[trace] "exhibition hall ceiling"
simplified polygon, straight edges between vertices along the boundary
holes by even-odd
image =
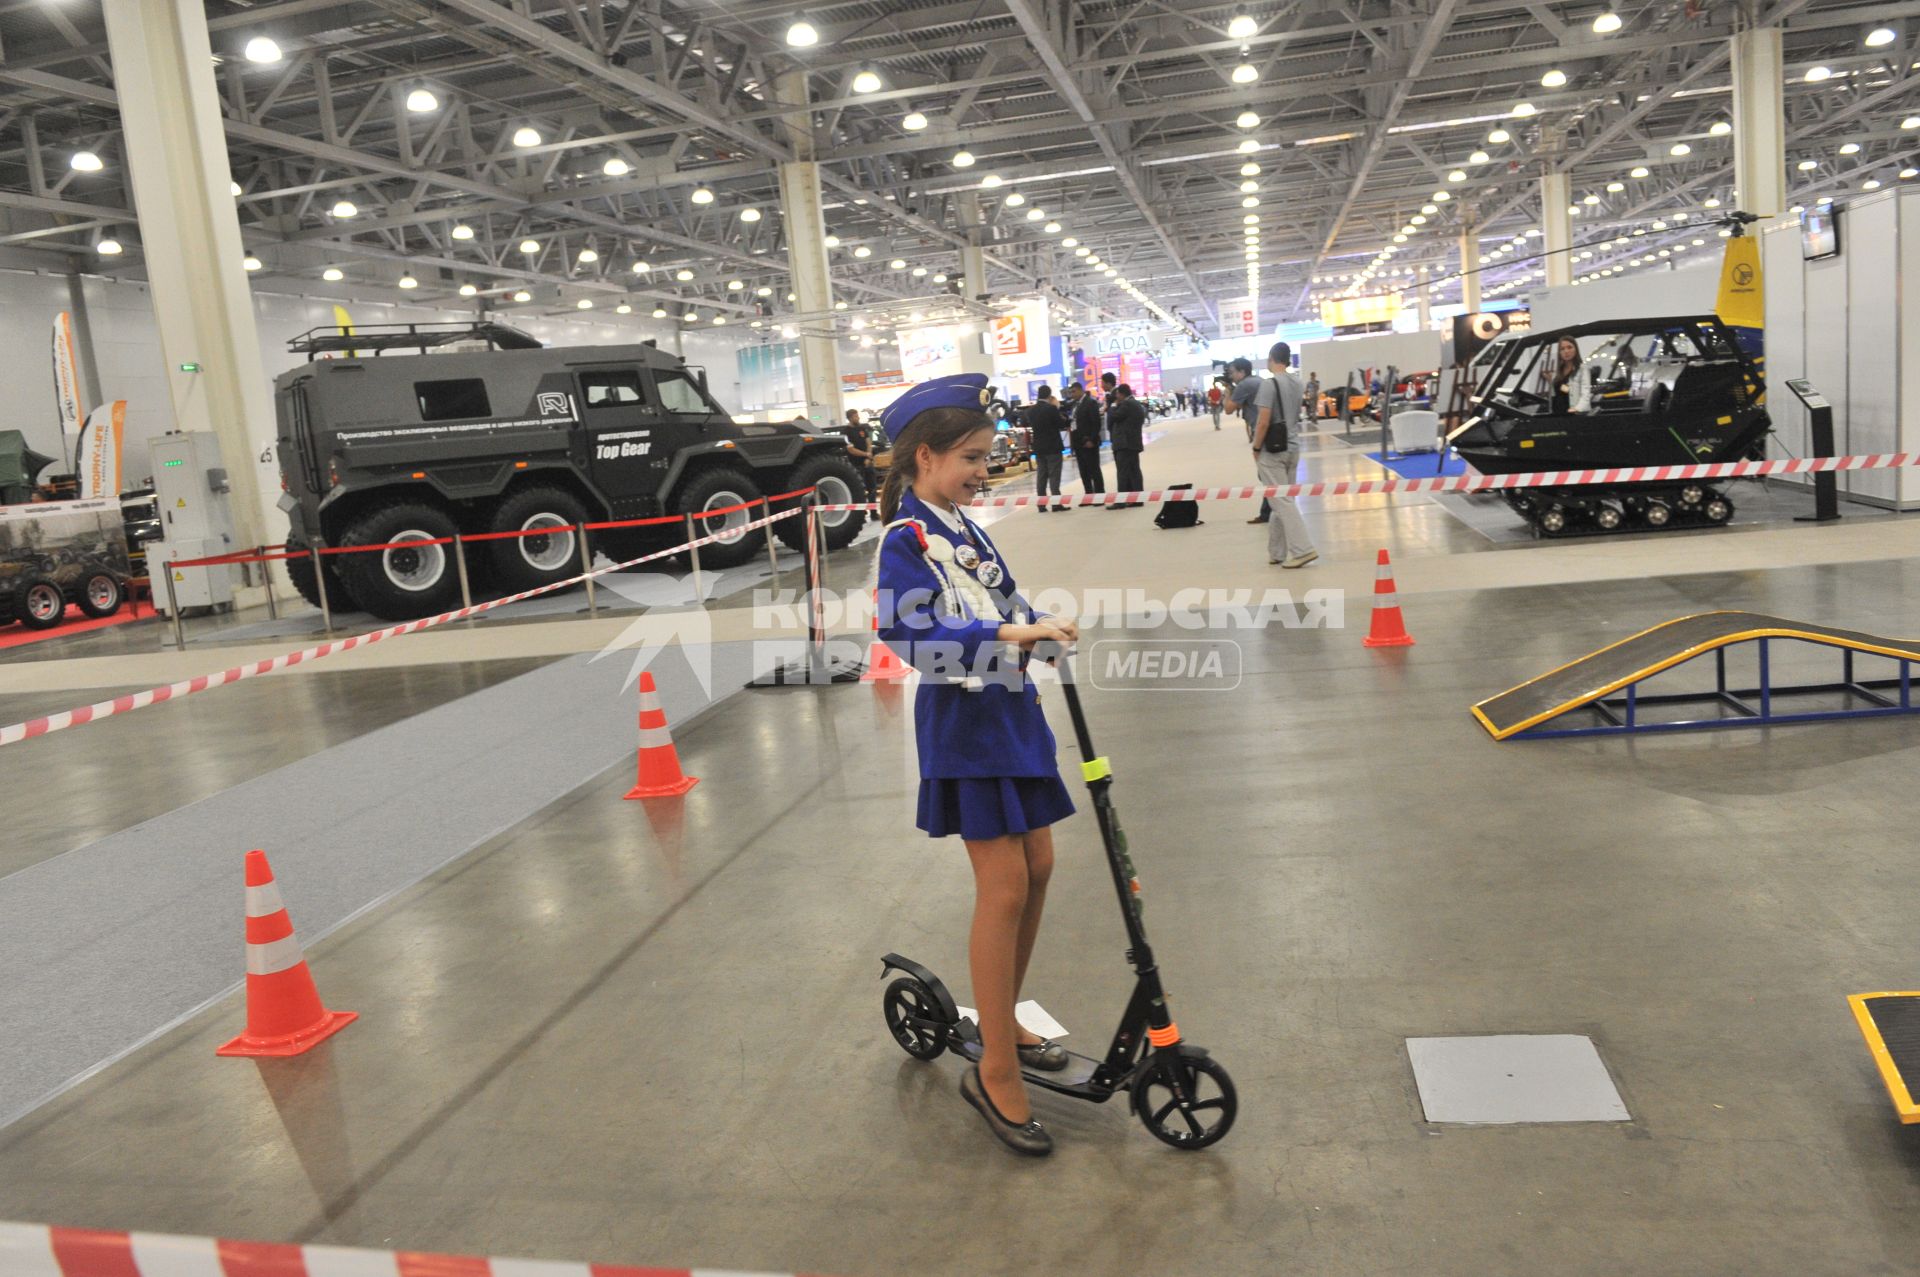
[[[812,150],[820,165],[835,289],[854,308],[927,301],[958,285],[961,247],[973,236],[986,248],[993,292],[1049,286],[1111,318],[1137,317],[1143,296],[1209,331],[1221,301],[1256,292],[1263,321],[1307,316],[1319,295],[1410,286],[1424,266],[1440,301],[1458,300],[1459,235],[1471,227],[1490,296],[1526,287],[1537,264],[1541,173],[1570,174],[1579,274],[1695,244],[1734,206],[1729,37],[1749,13],[1784,27],[1789,184],[1796,202],[1906,181],[1920,127],[1920,4],[1436,0],[1218,4],[1165,0],[858,0],[363,0],[207,4],[241,226],[256,277],[410,290],[419,301],[468,293],[547,312],[589,301],[776,318],[790,311],[779,167]],[[87,269],[138,275],[145,251],[133,213],[105,32],[97,0],[14,0],[0,9],[0,244],[83,257]]]

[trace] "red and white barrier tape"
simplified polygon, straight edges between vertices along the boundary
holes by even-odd
[[[395,637],[465,619],[502,606],[581,583],[588,579],[667,557],[800,514],[804,507],[776,513],[734,528],[727,528],[696,540],[508,596],[343,639],[330,641],[271,658],[0,728],[0,747],[42,735],[265,674]]]
[[[1128,493],[1106,493],[1040,497],[1036,495],[984,497],[971,502],[973,507],[1064,506],[1085,506],[1170,500],[1205,500],[1332,496],[1432,492],[1479,492],[1514,488],[1612,485],[1625,483],[1664,482],[1914,467],[1920,465],[1920,452],[1830,457],[1494,475],[1477,474],[1420,479],[1341,480],[1299,484],[1196,489],[1157,489]],[[817,510],[875,510],[875,504],[817,505]]]
[[[98,1231],[44,1225],[0,1222],[0,1277],[793,1277],[788,1275],[738,1273],[730,1270],[639,1267],[606,1264],[488,1258],[330,1246],[250,1242],[151,1233]]]

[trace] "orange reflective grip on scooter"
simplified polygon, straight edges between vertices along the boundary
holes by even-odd
[[[1171,1023],[1164,1029],[1149,1027],[1147,1033],[1150,1043],[1157,1048],[1165,1048],[1176,1044],[1182,1039],[1176,1024]]]

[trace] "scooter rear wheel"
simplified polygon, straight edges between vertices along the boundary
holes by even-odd
[[[883,996],[883,1012],[889,1031],[905,1052],[916,1059],[931,1060],[939,1056],[948,1046],[948,1026],[935,1023],[939,1015],[939,1003],[925,984],[913,976],[901,976],[888,985]]]
[[[1187,1151],[1209,1147],[1227,1134],[1237,1115],[1237,1094],[1225,1067],[1211,1057],[1160,1052],[1135,1081],[1131,1095],[1134,1110],[1149,1132],[1167,1144]]]

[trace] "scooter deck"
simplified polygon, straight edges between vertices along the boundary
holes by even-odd
[[[1030,1081],[1050,1089],[1088,1088],[1101,1061],[1068,1050],[1070,1061],[1065,1070],[1045,1071],[1022,1066],[1022,1074]],[[978,1063],[983,1053],[983,1046],[973,1021],[964,1018],[955,1034],[956,1040],[950,1049],[972,1062]]]

